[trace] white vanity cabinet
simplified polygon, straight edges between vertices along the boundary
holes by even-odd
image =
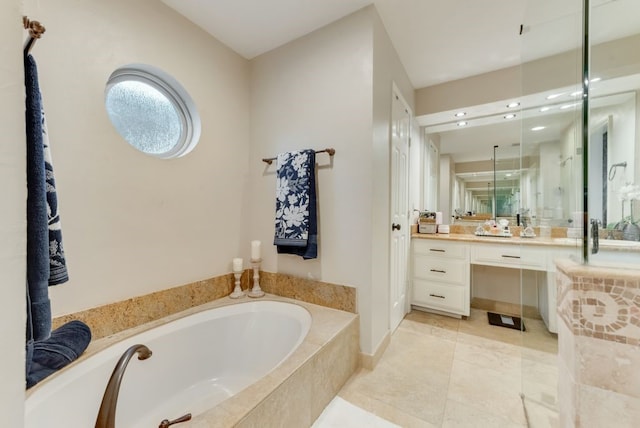
[[[471,240],[467,239],[455,240],[448,238],[426,238],[412,239],[412,295],[411,304],[417,308],[459,316],[466,316],[470,315],[471,265],[479,265],[536,271],[543,275],[536,276],[537,298],[538,310],[547,327],[550,332],[557,333],[555,266],[555,259],[568,257],[575,252],[575,248],[524,242],[523,243]]]
[[[451,314],[468,316],[470,312],[470,285],[469,262],[469,245],[464,243],[448,242],[441,240],[430,240],[414,239],[412,254],[413,273],[412,290],[412,305],[422,308],[434,310]]]

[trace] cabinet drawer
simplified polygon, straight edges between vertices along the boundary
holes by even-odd
[[[414,276],[418,278],[432,280],[454,284],[461,285],[467,284],[469,275],[468,272],[468,263],[466,260],[435,257],[421,254],[414,255]]]
[[[468,294],[468,288],[459,286],[454,286],[416,279],[413,281],[413,298],[412,303],[416,305],[454,313],[462,315],[469,315]]]
[[[546,260],[546,251],[542,248],[522,247],[518,245],[477,245],[472,247],[471,263],[475,264],[516,268],[538,270],[546,270],[547,265]]]
[[[432,256],[453,258],[466,259],[468,256],[468,248],[467,244],[448,242],[436,239],[413,239],[414,253],[419,254],[432,255]]]

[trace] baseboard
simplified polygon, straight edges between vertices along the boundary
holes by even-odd
[[[387,332],[372,355],[360,352],[360,357],[361,367],[369,370],[373,370],[386,350],[390,342],[391,332]]]

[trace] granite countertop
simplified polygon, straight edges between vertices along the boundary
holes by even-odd
[[[507,237],[479,236],[472,234],[462,233],[438,234],[430,234],[412,233],[412,239],[430,239],[452,241],[486,243],[496,244],[517,245],[553,246],[562,246],[567,247],[572,246],[576,247],[580,245],[582,240],[565,238],[546,238],[541,237],[525,238],[517,236]]]
[[[531,238],[526,238],[515,235],[511,237],[477,236],[471,233],[429,234],[414,233],[410,236],[414,239],[430,239],[448,241],[486,243],[492,244],[515,245],[542,246],[546,246],[570,248],[581,248],[582,244],[582,239],[569,238],[563,237],[542,237],[538,236]],[[600,239],[599,242],[601,250],[636,252],[640,253],[640,242],[619,240],[614,240]]]

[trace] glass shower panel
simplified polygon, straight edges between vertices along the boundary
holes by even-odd
[[[582,0],[528,0],[521,31],[522,81],[520,161],[520,206],[518,212],[534,229],[535,238],[520,238],[522,259],[543,250],[546,267],[520,270],[521,304],[524,328],[521,335],[521,378],[522,398],[529,425],[533,427],[559,426],[557,402],[558,396],[556,286],[554,260],[562,258],[582,259],[583,237],[582,163],[583,159],[582,126],[582,33],[583,27]]]
[[[640,88],[640,56],[637,51],[640,44],[640,3],[636,0],[597,1],[591,0],[590,10],[589,41],[590,52],[589,73],[588,180],[588,215],[591,222],[588,258],[589,264],[619,267],[637,267],[640,260],[640,169],[638,162],[640,151],[640,113],[638,92]],[[592,238],[598,225],[598,241]]]

